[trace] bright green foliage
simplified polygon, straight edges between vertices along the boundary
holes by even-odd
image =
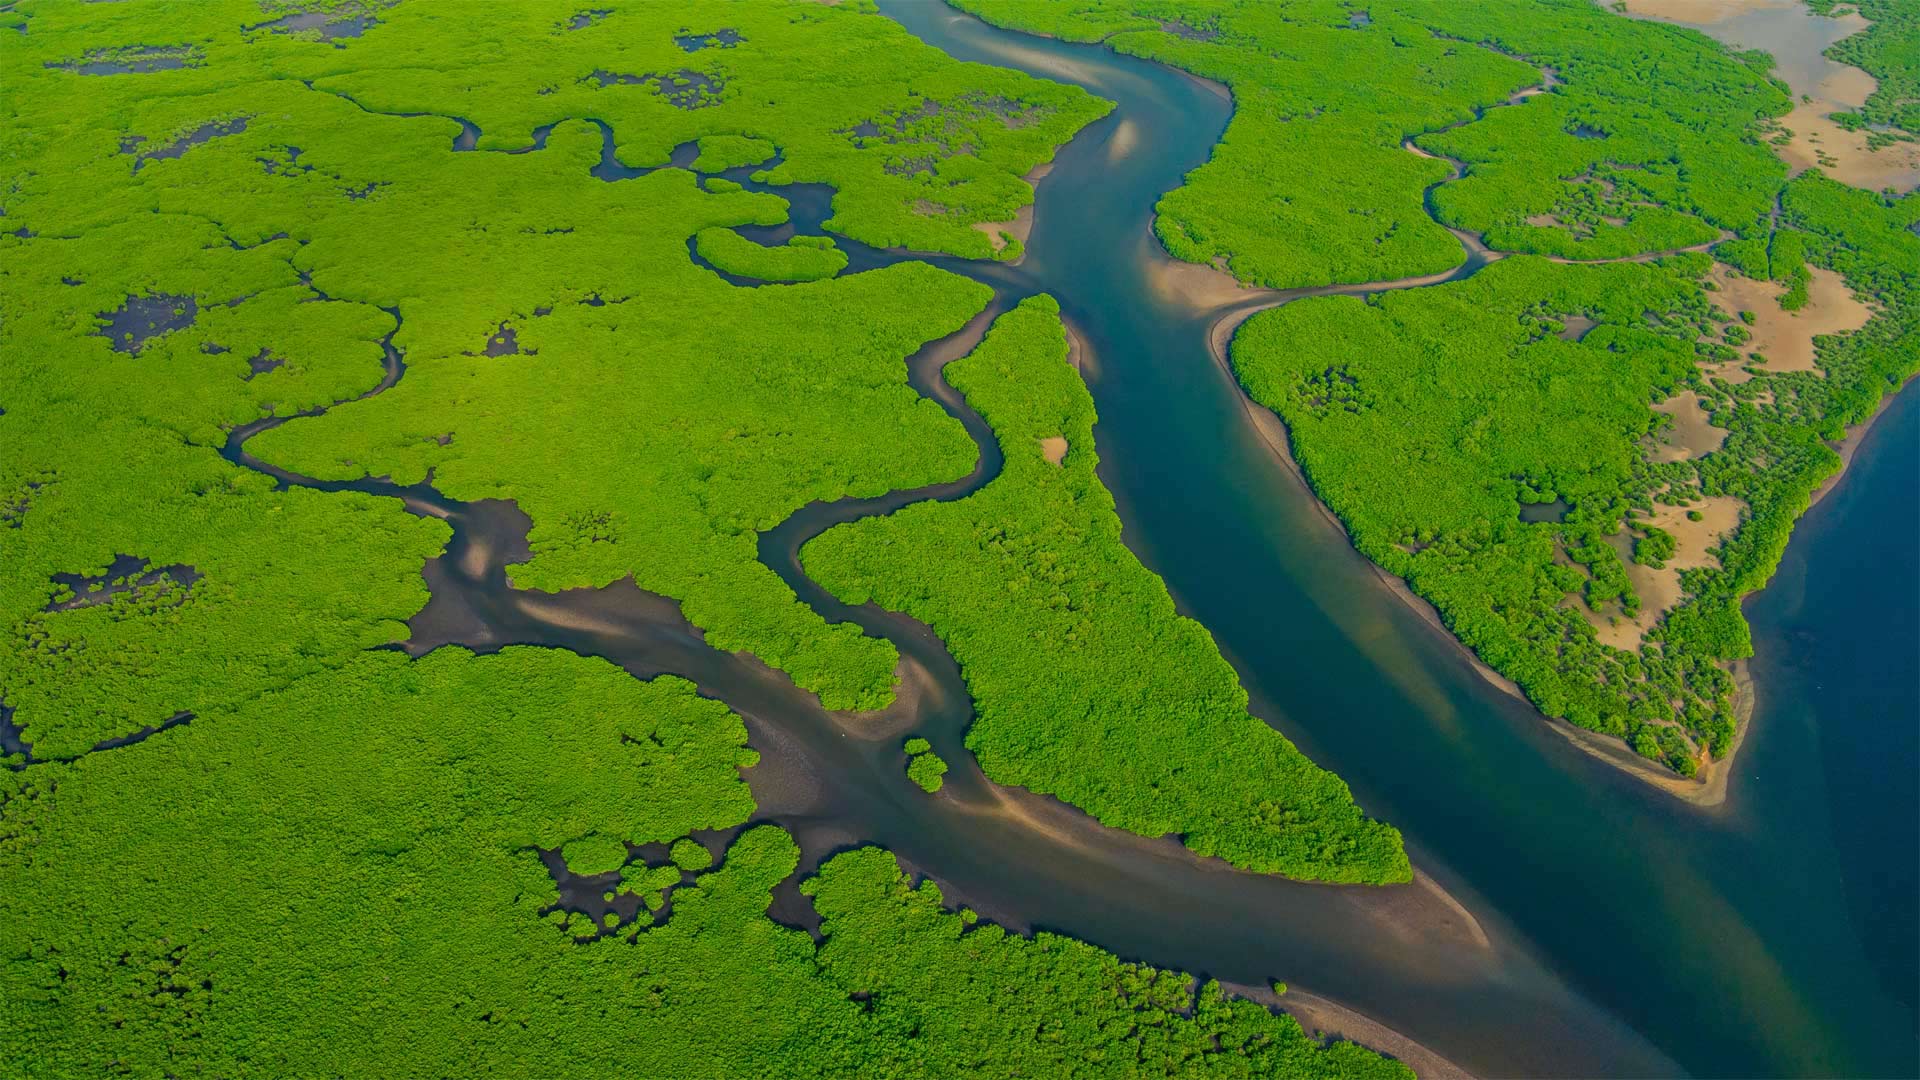
[[[1410,870],[1395,829],[1363,818],[1344,783],[1310,763],[1283,736],[1246,712],[1247,696],[1203,627],[1177,614],[1163,583],[1125,548],[1111,496],[1095,474],[1092,399],[1071,365],[1056,303],[1040,295],[997,320],[979,349],[945,369],[950,381],[993,426],[1005,456],[1004,471],[979,492],[952,503],[925,503],[830,530],[802,549],[807,573],[849,603],[876,602],[928,622],[960,662],[979,714],[966,739],[989,779],[1056,795],[1109,825],[1152,836],[1177,832],[1191,849],[1247,868],[1318,880],[1368,882],[1407,880]],[[1047,461],[1041,440],[1064,436],[1070,448],[1059,466]]]
[[[733,135],[712,135],[700,137],[698,144],[700,152],[692,167],[697,171],[711,173],[739,167],[759,165],[773,157],[776,151],[773,143],[765,139]]]
[[[646,294],[601,308],[571,302],[545,316],[515,315],[522,355],[491,357],[458,352],[412,363],[404,380],[378,397],[261,435],[256,453],[294,470],[330,479],[384,474],[405,483],[433,475],[438,489],[456,498],[512,497],[533,517],[532,560],[509,570],[517,586],[540,589],[598,586],[631,574],[640,587],[682,600],[688,616],[718,648],[747,650],[787,671],[831,708],[874,708],[889,698],[895,655],[891,646],[846,624],[829,627],[756,557],[757,535],[812,500],[872,494],[965,475],[976,453],[959,425],[907,387],[901,358],[926,339],[957,329],[986,300],[986,288],[920,264],[782,289],[735,289],[689,264],[681,246],[673,303]]]
[[[1723,358],[1722,332],[1691,280],[1705,265],[1698,256],[1659,266],[1565,267],[1529,259],[1506,260],[1462,283],[1355,298],[1311,299],[1253,318],[1234,341],[1233,364],[1250,393],[1288,421],[1294,452],[1315,490],[1346,524],[1358,548],[1435,604],[1451,629],[1493,667],[1514,679],[1545,712],[1622,738],[1684,774],[1732,744],[1731,682],[1717,662],[1752,652],[1738,599],[1765,585],[1811,492],[1838,468],[1839,458],[1824,442],[1870,416],[1882,397],[1920,369],[1920,239],[1906,229],[1920,214],[1920,198],[1891,202],[1810,173],[1785,187],[1783,231],[1770,245],[1773,273],[1805,282],[1805,259],[1836,269],[1883,308],[1863,331],[1819,343],[1822,373],[1756,373],[1739,385],[1701,375],[1696,362]],[[1718,566],[1683,572],[1684,600],[1634,653],[1601,646],[1579,608],[1633,615],[1641,603],[1606,537],[1629,514],[1703,495],[1735,496],[1747,504],[1739,530],[1717,551]],[[1694,461],[1652,464],[1637,443],[1661,422],[1646,406],[1684,388],[1700,394],[1728,434],[1721,448]],[[1673,537],[1641,525],[1634,559],[1656,567],[1673,555]],[[1521,505],[1557,499],[1571,504],[1563,521],[1522,522]],[[1599,322],[1576,343],[1555,332],[1570,314]]]
[[[595,833],[568,842],[562,849],[562,856],[569,870],[576,874],[593,875],[620,869],[627,861],[629,853],[624,843],[616,837]]]
[[[18,80],[48,80],[60,94],[187,94],[254,78],[309,79],[318,93],[343,96],[371,111],[461,117],[478,126],[482,151],[527,147],[538,127],[591,116],[613,127],[620,161],[635,166],[663,165],[676,145],[718,135],[777,144],[783,159],[773,182],[830,182],[839,189],[832,228],[878,246],[897,245],[985,258],[991,247],[972,222],[1010,219],[1032,196],[1021,176],[1052,157],[1054,147],[1109,107],[1079,89],[1000,69],[956,62],[858,5],[688,3],[593,3],[606,16],[570,29],[580,5],[552,3],[447,7],[403,4],[381,11],[377,27],[337,48],[315,40],[243,29],[265,21],[257,3],[226,0],[155,11],[143,3],[105,9],[43,3],[27,5],[31,31],[9,45]],[[199,67],[74,85],[72,72],[41,68],[100,48],[156,39],[195,43],[207,60]],[[931,103],[943,122],[923,138],[861,138],[856,129],[924,111]],[[742,40],[730,47],[689,48],[681,40],[732,29]],[[707,165],[744,156],[743,144],[727,141],[708,151]],[[916,155],[936,158],[931,172],[905,172],[899,163]],[[913,209],[918,199],[936,198],[951,212],[928,216]],[[307,117],[313,94],[291,84]],[[423,121],[417,125],[454,135],[452,123]]]
[[[1920,136],[1920,9],[1908,0],[1808,0],[1808,5],[1818,13],[1831,13],[1837,8],[1852,8],[1873,23],[1865,32],[1847,37],[1827,50],[1827,56],[1839,62],[1863,69],[1875,77],[1878,86],[1858,113],[1842,115],[1838,118],[1859,124],[1892,125],[1903,129],[1909,135]]]
[[[713,870],[678,839],[675,864],[632,875],[639,889],[671,888],[671,913],[621,921],[563,909],[535,850],[564,847],[570,863],[582,837],[658,842],[746,820],[754,806],[736,769],[754,761],[741,720],[676,678],[641,684],[607,663],[531,648],[481,658],[450,648],[416,661],[382,652],[133,746],[0,775],[0,1055],[21,1078],[135,1076],[798,1076],[1109,1075],[1119,1061],[1136,1075],[1407,1076],[1403,1069],[1348,1043],[1321,1048],[1292,1020],[1165,973],[1050,934],[1027,940],[943,911],[934,887],[910,888],[890,856],[870,849],[833,858],[807,886],[823,917],[824,947],[766,918],[770,889],[797,866],[794,844],[773,827],[747,831]]]
[[[931,748],[931,742],[923,737],[913,737],[906,740],[903,745],[903,749],[909,756],[927,753]]]
[[[783,246],[764,246],[728,228],[708,227],[697,234],[696,243],[699,256],[726,273],[767,281],[793,282],[818,280],[835,276],[848,264],[847,256],[832,245],[830,238],[795,235]]]
[[[1786,167],[1751,133],[1757,121],[1786,113],[1792,104],[1783,86],[1771,78],[1766,56],[1733,56],[1705,35],[1657,23],[1618,18],[1583,0],[1524,5],[1485,1],[1445,6],[1457,20],[1446,30],[1468,40],[1485,41],[1555,70],[1565,85],[1520,107],[1490,111],[1481,121],[1417,140],[1423,148],[1465,161],[1469,175],[1434,191],[1434,206],[1442,222],[1479,233],[1495,248],[1585,259],[1617,258],[1718,240],[1722,230],[1759,235]]]
[[[1614,16],[1588,0],[1379,0],[1363,6],[1330,0],[1104,0],[1070,4],[1037,0],[955,0],[992,22],[1078,40],[1095,40],[1229,84],[1235,96],[1235,117],[1211,161],[1162,199],[1155,228],[1172,255],[1194,262],[1223,261],[1242,280],[1278,287],[1392,279],[1443,271],[1462,262],[1461,246],[1425,211],[1422,192],[1430,186],[1440,222],[1482,234],[1496,248],[1588,259],[1674,249],[1715,240],[1722,230],[1759,231],[1785,167],[1746,132],[1757,118],[1785,113],[1791,102],[1763,69],[1693,32]],[[1469,174],[1448,184],[1449,165],[1401,149],[1408,138],[1428,151],[1465,160]],[[1512,108],[1488,109],[1542,80],[1549,68],[1561,84]]]
[[[934,793],[940,790],[944,783],[944,776],[948,770],[948,764],[937,754],[927,751],[911,756],[907,768],[908,778],[928,793]]]
[[[1004,219],[1030,196],[1021,175],[1103,106],[1078,90],[946,58],[879,16],[812,6],[638,5],[572,31],[573,7],[383,8],[363,37],[333,43],[256,29],[263,12],[248,2],[171,6],[29,4],[29,32],[9,46],[1,205],[14,236],[1,236],[7,365],[0,378],[8,452],[0,474],[8,509],[1,613],[19,646],[0,659],[0,691],[45,757],[269,688],[367,646],[392,641],[425,598],[415,572],[445,532],[375,501],[277,493],[212,454],[231,425],[339,402],[373,388],[382,371],[376,340],[392,330],[409,370],[393,392],[264,434],[249,448],[291,468],[334,479],[427,476],[454,498],[514,497],[533,518],[533,560],[513,572],[524,588],[601,585],[627,575],[679,601],[720,647],[752,650],[837,707],[876,707],[888,700],[895,657],[890,644],[824,623],[754,557],[755,534],[809,501],[919,485],[964,474],[975,454],[961,427],[906,387],[901,359],[928,339],[957,328],[986,301],[986,288],[917,264],[797,289],[737,290],[691,263],[685,242],[703,229],[785,220],[778,197],[702,188],[674,168],[610,184],[597,178],[603,119],[637,162],[700,136],[763,133],[783,149],[783,178],[834,181],[844,202],[835,223],[871,239],[987,256],[974,211]],[[935,221],[910,209],[932,181],[887,173],[888,153],[845,131],[892,108],[962,98],[994,103],[975,110],[940,180],[956,211]],[[119,554],[193,569],[200,580],[137,604],[43,613],[55,573],[97,572]],[[182,297],[195,305],[193,323],[121,353],[92,331],[130,296]],[[103,47],[157,40],[192,43],[205,64],[101,77],[50,66]],[[721,105],[681,109],[653,84],[600,84],[589,72],[673,72],[707,65],[726,78]],[[481,124],[480,146],[524,147],[536,126],[555,125],[528,154],[457,153],[458,115]],[[675,38],[733,28],[744,42],[689,52]],[[814,266],[837,255],[805,245],[760,253]],[[843,55],[832,79],[800,78],[810,55]]]
[[[931,881],[915,887],[887,853],[865,848],[835,858],[801,888],[815,899],[827,938],[817,957],[825,977],[864,995],[875,1013],[918,1036],[896,1046],[914,1056],[876,1061],[865,1075],[1075,1077],[1150,1076],[1312,1077],[1345,1080],[1411,1078],[1411,1070],[1347,1043],[1322,1048],[1293,1023],[1249,1002],[1227,998],[1212,980],[1195,990],[1189,975],[1123,962],[1077,941],[1042,932],[1030,940],[944,911],[940,891]],[[1027,988],[1047,986],[1044,1005]]]
[[[66,757],[182,713],[217,710],[344,661],[359,650],[405,638],[402,621],[427,600],[417,568],[445,542],[445,526],[401,514],[390,500],[274,489],[271,480],[225,464],[213,449],[231,424],[338,401],[375,386],[382,371],[378,338],[394,329],[393,318],[365,303],[317,301],[288,264],[291,240],[236,252],[212,223],[177,215],[145,215],[126,224],[104,225],[75,238],[0,236],[0,448],[0,609],[7,645],[0,649],[0,693],[39,758]],[[116,351],[95,330],[98,316],[137,294],[198,296],[194,325],[145,340],[135,352]],[[120,555],[155,568],[183,568],[85,606],[48,610],[64,593],[54,574],[101,576]],[[11,200],[7,219],[47,223]],[[248,359],[260,356],[280,365],[255,376]],[[77,200],[85,177],[64,180]],[[124,182],[125,162],[110,163]]]
[[[344,5],[323,10],[364,17],[365,36],[331,41],[262,25],[310,2],[87,5],[24,0],[0,13],[9,45],[0,55],[0,448],[0,694],[35,751],[0,768],[0,1059],[11,1077],[950,1075],[961,1069],[1004,1075],[1405,1075],[1355,1046],[1317,1047],[1293,1021],[1063,939],[1009,937],[904,885],[888,856],[866,851],[828,861],[813,885],[832,955],[766,916],[772,887],[795,871],[799,852],[777,828],[743,832],[720,864],[692,835],[741,826],[756,810],[740,770],[757,761],[740,718],[676,678],[639,682],[606,662],[524,647],[485,657],[446,647],[417,660],[386,649],[427,599],[419,573],[448,530],[386,498],[276,486],[216,453],[237,425],[332,408],[259,437],[248,449],[326,477],[431,478],[456,498],[515,497],[536,522],[520,585],[558,588],[635,576],[682,601],[715,643],[758,651],[836,704],[877,704],[888,694],[891,648],[820,621],[753,558],[754,533],[806,502],[960,476],[975,456],[960,427],[905,387],[902,358],[981,308],[985,289],[921,265],[778,289],[734,289],[689,261],[687,243],[703,229],[783,221],[782,200],[672,168],[606,184],[597,118],[612,127],[628,163],[654,164],[692,138],[715,168],[778,147],[778,180],[827,180],[840,188],[834,228],[875,242],[987,255],[972,220],[1004,220],[1031,196],[1021,176],[1102,107],[1079,91],[942,57],[859,5]],[[573,873],[620,876],[565,905],[543,861],[557,856]],[[371,398],[383,374],[382,338],[405,354],[405,378]],[[147,307],[132,338],[108,327],[130,297]],[[457,115],[478,123],[482,153],[456,153]],[[666,843],[671,864],[630,863],[631,846]],[[191,717],[128,745],[96,747],[184,714]],[[925,216],[913,204],[937,189],[953,213]],[[84,76],[73,68],[112,62],[138,73]]]
[[[1603,535],[1617,531],[1623,512],[1648,500],[1656,484],[1695,485],[1690,467],[1649,468],[1637,443],[1657,425],[1649,404],[1669,396],[1695,372],[1695,339],[1710,321],[1706,302],[1690,279],[1649,264],[1577,267],[1515,257],[1458,284],[1382,294],[1370,301],[1341,297],[1299,302],[1250,319],[1233,344],[1233,363],[1249,393],[1287,421],[1296,457],[1319,496],[1340,516],[1361,551],[1433,602],[1450,628],[1492,666],[1516,680],[1547,714],[1618,734],[1641,723],[1683,724],[1707,742],[1722,746],[1733,729],[1726,676],[1705,656],[1628,656],[1600,645],[1569,592],[1597,610],[1632,588]],[[1564,521],[1523,522],[1521,505],[1558,499],[1572,505]],[[1577,342],[1559,336],[1560,319],[1578,314],[1598,323]]]
[[[707,847],[691,839],[684,838],[674,842],[671,848],[670,856],[673,866],[689,872],[698,872],[708,869],[714,862],[712,854]]]

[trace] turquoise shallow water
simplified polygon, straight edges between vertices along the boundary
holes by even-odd
[[[1749,604],[1758,641],[1756,718],[1723,809],[1688,808],[1578,751],[1529,708],[1480,679],[1458,648],[1387,591],[1249,423],[1241,394],[1204,348],[1213,314],[1172,300],[1152,286],[1165,260],[1147,230],[1154,199],[1204,158],[1227,120],[1227,104],[1185,76],[1108,52],[997,31],[931,3],[885,3],[886,12],[950,54],[1080,83],[1121,105],[1067,148],[1039,192],[1036,226],[1016,288],[1052,291],[1089,352],[1103,477],[1119,499],[1130,545],[1167,579],[1182,607],[1209,626],[1253,693],[1257,710],[1350,783],[1366,808],[1405,830],[1417,860],[1512,945],[1693,1074],[1918,1074],[1914,993],[1918,798],[1915,789],[1920,632],[1915,623],[1919,409],[1908,392],[1873,431],[1843,484],[1802,522],[1775,585]],[[1533,1023],[1524,1013],[1492,1017],[1359,981],[1340,970],[1343,947],[1369,952],[1365,980],[1391,979],[1392,948],[1356,939],[1287,954],[1294,967],[1270,973],[1346,1000],[1468,1064],[1496,1070],[1531,1067],[1488,1048],[1500,1029]],[[1009,906],[1127,953],[1222,973],[1219,936],[1187,924],[1207,917],[1206,896],[1143,927],[1084,911],[1062,918],[1045,896],[1009,888]],[[1612,1049],[1566,1046],[1565,1069],[1658,1070],[1628,1036]],[[1125,122],[1133,151],[1117,155],[1114,133]]]

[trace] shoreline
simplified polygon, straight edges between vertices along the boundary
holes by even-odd
[[[1724,805],[1732,767],[1752,725],[1756,696],[1749,663],[1742,659],[1728,666],[1735,681],[1733,700],[1736,724],[1735,741],[1726,756],[1708,763],[1701,771],[1702,779],[1687,779],[1637,755],[1621,739],[1577,726],[1542,713],[1516,682],[1499,673],[1464,644],[1446,625],[1434,605],[1413,591],[1404,579],[1395,576],[1354,548],[1379,583],[1449,643],[1456,655],[1463,658],[1483,680],[1519,700],[1539,718],[1578,749],[1687,804],[1708,810]],[[1322,519],[1335,529],[1350,549],[1354,546],[1345,525],[1317,494],[1291,452],[1290,440],[1283,420],[1247,395],[1233,371],[1227,350],[1233,335],[1249,317],[1285,302],[1279,300],[1226,311],[1208,329],[1208,351],[1218,367],[1233,383],[1252,428],[1297,482]],[[1871,419],[1848,437],[1842,468],[1823,486],[1822,495],[1845,472],[1845,463],[1871,423]],[[1875,420],[1893,395],[1888,395],[1875,415]]]
[[[1837,488],[1847,473],[1855,455],[1866,437],[1899,395],[1905,392],[1920,379],[1920,373],[1907,378],[1897,387],[1883,394],[1873,411],[1864,421],[1847,429],[1847,435],[1837,444],[1827,444],[1840,456],[1840,466],[1835,472],[1820,483],[1809,495],[1808,511]]]
[[[1315,993],[1288,987],[1286,994],[1275,994],[1272,987],[1222,981],[1219,988],[1228,994],[1292,1017],[1311,1037],[1324,1043],[1345,1041],[1385,1055],[1413,1070],[1420,1080],[1474,1080],[1474,1075],[1441,1055],[1431,1047],[1389,1027],[1365,1013]]]

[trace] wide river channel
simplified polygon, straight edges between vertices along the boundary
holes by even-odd
[[[426,572],[434,601],[413,622],[412,652],[453,641],[484,649],[524,641],[609,657],[638,674],[681,673],[743,714],[764,762],[748,772],[762,813],[799,837],[809,866],[844,846],[877,842],[985,916],[1014,927],[1068,933],[1125,956],[1258,988],[1279,978],[1306,1019],[1394,1051],[1369,1018],[1426,1049],[1399,1046],[1418,1065],[1427,1051],[1479,1075],[1920,1075],[1914,965],[1920,888],[1920,625],[1916,625],[1920,395],[1903,394],[1870,433],[1843,483],[1802,521],[1773,586],[1752,601],[1758,707],[1723,806],[1696,809],[1581,751],[1525,704],[1482,678],[1461,648],[1385,587],[1272,447],[1242,393],[1208,349],[1215,327],[1286,294],[1238,294],[1167,258],[1150,232],[1154,203],[1208,157],[1233,109],[1218,87],[1109,50],[999,31],[929,0],[882,0],[883,11],[947,54],[1081,85],[1118,106],[1063,149],[1039,190],[1027,257],[1017,266],[928,260],[995,286],[994,313],[1040,290],[1059,299],[1099,411],[1100,475],[1118,500],[1129,544],[1216,638],[1250,690],[1254,710],[1348,782],[1367,811],[1403,829],[1421,881],[1386,889],[1308,885],[1239,872],[1179,847],[1102,828],[1058,803],[987,784],[962,745],[971,710],[953,660],[925,627],[882,611],[844,608],[803,577],[793,551],[824,527],[923,497],[958,497],[998,472],[991,434],[939,378],[939,367],[976,343],[987,317],[912,358],[912,383],[965,421],[984,450],[974,478],[928,491],[805,509],[762,538],[761,556],[830,619],[851,619],[900,645],[907,678],[900,705],[879,716],[832,715],[754,660],[709,649],[672,604],[625,584],[552,596],[509,588],[502,568],[521,557],[527,519],[505,503],[452,504],[423,488],[406,492],[416,510],[448,517],[456,538]],[[955,768],[940,796],[928,798],[905,780],[899,738],[926,733]],[[794,188],[793,228],[817,232],[829,191]],[[776,896],[775,915],[805,926],[812,914],[790,882]],[[907,257],[846,243],[856,271]],[[239,447],[257,425],[236,433],[228,455],[267,471]]]
[[[1119,501],[1130,546],[1167,580],[1182,609],[1208,625],[1252,692],[1256,711],[1350,783],[1366,810],[1401,827],[1419,865],[1470,908],[1511,962],[1433,971],[1429,952],[1362,918],[1300,928],[1285,905],[1254,914],[1210,894],[1205,877],[1168,896],[1134,894],[1121,879],[1106,896],[1006,880],[1007,903],[1029,922],[1069,930],[1123,953],[1248,981],[1275,976],[1350,1004],[1474,1071],[1657,1071],[1656,1051],[1696,1075],[1919,1075],[1914,972],[1920,886],[1920,635],[1915,540],[1920,537],[1920,401],[1905,393],[1871,431],[1847,477],[1801,524],[1775,583],[1747,607],[1755,625],[1757,710],[1723,807],[1697,810],[1580,752],[1528,707],[1480,678],[1458,647],[1388,592],[1249,421],[1243,395],[1206,350],[1218,307],[1181,301],[1150,228],[1154,202],[1209,156],[1232,111],[1215,90],[1166,68],[1107,50],[1008,33],[922,0],[882,5],[884,11],[945,52],[1083,86],[1119,106],[1065,149],[1043,183],[1021,278],[1055,295],[1086,350],[1083,366],[1098,403],[1101,476]],[[1566,1007],[1551,995],[1534,1007],[1480,985],[1482,980],[1533,981],[1534,966],[1638,1035],[1571,1046],[1552,1037]],[[939,877],[938,858],[914,861]]]

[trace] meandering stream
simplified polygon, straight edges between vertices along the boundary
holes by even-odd
[[[484,650],[524,642],[608,657],[638,675],[682,674],[744,715],[764,762],[748,773],[762,814],[799,837],[809,866],[847,844],[880,843],[985,915],[1013,926],[1065,931],[1127,956],[1256,986],[1276,978],[1365,1014],[1467,1070],[1486,1074],[1913,1073],[1914,999],[1876,981],[1868,952],[1902,947],[1898,916],[1863,925],[1857,872],[1881,859],[1873,844],[1831,847],[1833,808],[1870,823],[1912,808],[1912,784],[1895,778],[1845,802],[1827,792],[1821,754],[1867,768],[1870,735],[1821,722],[1808,691],[1770,681],[1761,647],[1761,710],[1727,806],[1712,814],[1688,808],[1576,750],[1526,706],[1481,680],[1459,648],[1390,594],[1265,441],[1238,387],[1208,353],[1209,336],[1247,311],[1307,294],[1233,290],[1167,258],[1149,233],[1153,202],[1210,154],[1232,107],[1209,86],[1143,60],[994,30],[936,4],[899,1],[882,9],[945,52],[1085,85],[1119,107],[1064,148],[1040,190],[1028,257],[1018,266],[927,260],[995,286],[993,308],[909,361],[911,383],[963,421],[983,450],[973,476],[939,488],[806,508],[761,538],[761,557],[830,620],[850,619],[898,644],[906,678],[899,704],[876,716],[832,714],[752,658],[712,650],[672,603],[626,584],[554,595],[512,590],[503,567],[525,557],[526,518],[508,503],[454,504],[425,486],[335,485],[398,495],[456,528],[449,551],[426,568],[433,602],[412,621],[411,652],[453,642]],[[1059,299],[1100,412],[1101,476],[1119,500],[1129,545],[1166,578],[1183,610],[1207,623],[1251,690],[1255,710],[1349,782],[1367,810],[1406,831],[1421,882],[1378,890],[1296,884],[1196,859],[1175,843],[1105,830],[1060,803],[987,784],[963,748],[971,708],[952,657],[925,627],[894,613],[843,607],[798,570],[798,546],[830,525],[923,498],[957,498],[991,480],[1001,464],[991,432],[939,377],[939,366],[971,349],[995,313],[1043,289]],[[898,740],[922,732],[955,767],[938,798],[907,783]],[[1890,505],[1857,503],[1876,475],[1864,469],[1844,501],[1850,515],[1913,514],[1913,491],[1882,475]],[[798,188],[792,228],[817,232],[829,192]],[[1897,405],[1873,441],[1911,439],[1920,417],[1910,400]],[[1832,570],[1856,535],[1829,528],[1812,563]],[[907,257],[843,242],[855,272]],[[789,887],[776,896],[775,915],[805,926],[806,903]],[[260,468],[240,447],[259,425],[235,433],[228,456]],[[1799,538],[1785,574],[1811,573]],[[1477,270],[1488,256],[1471,248],[1454,278]],[[405,368],[389,348],[389,387]]]

